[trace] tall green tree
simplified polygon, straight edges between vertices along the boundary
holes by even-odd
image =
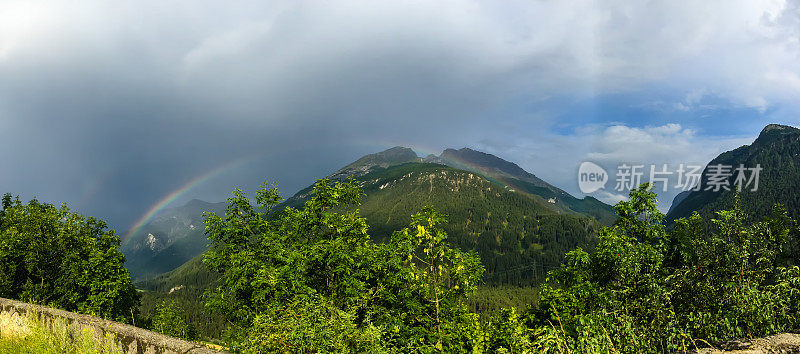
[[[477,320],[466,311],[465,299],[480,279],[482,267],[477,256],[449,248],[444,241],[446,236],[437,225],[445,219],[429,208],[416,216],[410,227],[399,232],[388,243],[373,243],[368,235],[366,222],[353,207],[363,195],[353,180],[333,183],[328,180],[319,180],[314,187],[313,196],[301,209],[288,208],[268,219],[268,215],[280,200],[277,188],[266,185],[256,193],[256,207],[237,189],[229,200],[225,217],[206,213],[206,232],[211,243],[203,261],[210,269],[221,274],[220,286],[207,294],[207,307],[227,317],[234,325],[228,335],[234,350],[262,352],[279,351],[377,351],[397,349],[464,350],[469,346],[467,328]]]
[[[395,253],[389,258],[396,262],[397,269],[396,276],[400,277],[400,281],[395,281],[396,288],[407,298],[400,301],[404,308],[405,321],[409,323],[419,323],[421,328],[435,330],[426,334],[427,341],[434,342],[439,350],[445,342],[467,341],[475,338],[459,338],[458,328],[447,328],[449,322],[471,321],[463,299],[475,291],[483,271],[479,258],[475,255],[451,248],[446,242],[447,235],[441,227],[447,218],[429,206],[425,206],[421,212],[412,215],[410,226],[394,233],[389,243],[390,249]]]
[[[63,204],[59,209],[50,204],[40,202],[35,199],[26,204],[21,203],[19,199],[6,194],[2,199],[2,211],[0,215],[0,297],[12,298],[127,322],[132,319],[138,302],[138,296],[127,271],[123,266],[125,258],[118,248],[121,242],[112,229],[107,229],[104,221],[72,212]]]
[[[187,339],[193,339],[190,329],[183,317],[183,312],[178,303],[174,300],[164,300],[156,307],[155,314],[152,319],[152,327],[155,331],[169,336]]]

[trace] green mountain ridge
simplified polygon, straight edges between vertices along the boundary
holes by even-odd
[[[349,177],[361,177],[379,168],[386,168],[410,162],[420,162],[425,164],[444,165],[462,170],[474,172],[487,179],[505,188],[525,194],[537,200],[542,199],[562,212],[580,215],[589,215],[603,224],[610,224],[616,217],[612,207],[590,196],[579,199],[556,187],[551,185],[513,163],[490,154],[466,148],[456,149],[445,149],[439,156],[431,155],[425,158],[419,158],[412,149],[397,146],[378,153],[367,155],[328,176],[331,180],[343,180]],[[309,197],[313,186],[309,186],[287,199],[284,205],[298,207]]]
[[[759,174],[758,191],[750,191],[751,185],[738,194],[746,214],[756,218],[762,217],[770,214],[775,203],[780,203],[786,208],[790,216],[796,219],[800,216],[800,157],[800,129],[784,125],[770,124],[765,127],[753,143],[721,154],[710,162],[703,172],[701,190],[683,195],[682,201],[677,197],[667,215],[668,222],[691,215],[695,210],[705,217],[713,216],[715,211],[733,208],[735,201],[735,169],[742,164],[748,168],[759,166],[763,169]],[[718,164],[733,166],[734,174],[727,179],[731,190],[717,192],[705,189],[709,182],[707,175],[709,167]]]
[[[336,180],[341,180],[348,176],[354,177],[366,194],[359,209],[370,227],[370,235],[377,240],[386,239],[393,232],[407,226],[411,215],[427,204],[448,215],[450,219],[445,227],[451,243],[462,249],[478,251],[487,270],[486,279],[487,283],[532,284],[539,282],[546,271],[560,265],[564,253],[576,247],[591,248],[595,240],[595,233],[600,226],[614,222],[613,208],[592,197],[578,199],[547,183],[516,165],[493,155],[465,148],[457,150],[447,149],[439,156],[433,155],[411,162],[416,155],[410,148],[396,147],[361,159],[327,177]],[[281,206],[299,208],[310,196],[313,189],[310,185],[285,201]],[[346,171],[358,171],[347,176]]]
[[[562,211],[583,214],[588,214],[604,224],[611,224],[617,218],[612,207],[590,196],[579,199],[526,171],[516,164],[507,161],[493,155],[466,148],[456,150],[447,148],[439,157],[443,164],[462,169],[479,173],[493,181],[513,189],[547,199],[549,203],[554,204],[559,207]]]
[[[376,240],[383,240],[393,232],[407,226],[411,215],[428,203],[451,217],[446,228],[451,243],[463,249],[477,251],[485,261],[487,283],[532,284],[540,281],[547,270],[559,265],[564,253],[578,246],[589,248],[596,242],[595,233],[598,228],[613,221],[614,213],[611,207],[591,197],[578,199],[530,174],[517,165],[492,155],[465,148],[459,150],[447,149],[441,155],[420,159],[411,148],[396,147],[364,156],[328,176],[332,181],[354,177],[366,194],[359,209],[370,227],[370,233]],[[312,191],[310,185],[283,202],[278,210],[287,207],[301,207]],[[198,255],[205,249],[206,238],[199,232],[183,239],[199,245],[190,249]],[[135,255],[128,261],[132,266],[160,261],[153,257],[144,257],[140,260]],[[170,262],[171,269],[164,265],[164,273],[181,265]],[[214,204],[217,214],[224,214],[224,207]],[[152,227],[158,227],[157,221],[170,217],[154,219]],[[180,256],[185,262],[193,257]],[[170,281],[170,287],[181,285]],[[146,274],[137,269],[136,274]],[[145,241],[138,239],[139,246]],[[139,276],[140,281],[148,276]],[[150,276],[159,274],[151,271]]]
[[[540,281],[545,268],[559,266],[564,253],[576,247],[591,247],[596,240],[594,235],[601,225],[591,217],[564,212],[557,206],[540,197],[523,194],[493,182],[475,173],[441,165],[422,163],[409,163],[382,169],[377,169],[357,180],[366,195],[358,209],[370,227],[370,236],[379,240],[387,238],[391,233],[408,225],[411,215],[425,205],[430,205],[448,216],[448,223],[443,227],[448,234],[450,243],[462,249],[477,251],[486,267],[486,282],[493,283],[530,284]],[[525,265],[527,269],[516,269]]]

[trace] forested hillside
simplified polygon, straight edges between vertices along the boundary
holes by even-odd
[[[736,171],[726,179],[729,190],[707,190],[709,168],[717,164],[732,166],[734,170],[741,165],[748,168],[761,167],[758,180],[758,188],[755,192],[751,190],[755,183],[755,179],[749,187],[742,189],[738,196],[747,215],[757,218],[769,215],[775,202],[784,205],[792,218],[800,218],[800,154],[800,129],[782,125],[772,124],[765,127],[753,143],[721,154],[710,162],[704,171],[701,191],[692,192],[673,206],[667,216],[668,222],[683,217],[687,217],[696,211],[705,217],[712,217],[715,211],[733,208],[736,195]]]
[[[614,221],[615,217],[613,210],[610,206],[590,196],[579,199],[552,185],[523,169],[515,163],[504,160],[494,155],[466,148],[456,149],[446,149],[438,156],[428,156],[424,161],[444,164],[456,168],[476,172],[492,181],[516,190],[543,198],[566,212],[575,212],[588,215],[593,217],[603,224],[609,224]]]
[[[378,167],[355,179],[366,195],[357,209],[366,218],[372,238],[377,241],[387,240],[391,234],[409,223],[411,214],[419,211],[422,205],[430,205],[448,216],[449,222],[443,227],[450,237],[448,242],[463,250],[474,250],[478,252],[486,269],[484,280],[489,284],[531,285],[542,281],[547,271],[558,267],[565,252],[576,247],[591,249],[596,242],[596,234],[602,224],[587,215],[574,212],[568,212],[539,196],[525,193],[493,182],[476,173],[430,163],[407,163],[386,168]],[[284,206],[298,205],[308,199],[310,193],[304,190],[298,193],[298,197],[289,200]]]
[[[334,184],[324,180],[316,185],[312,197],[301,209],[290,208],[266,223],[263,217],[277,205],[277,191],[264,188],[256,194],[261,207],[250,205],[246,195],[238,191],[230,201],[225,217],[210,216],[208,222],[212,247],[204,263],[220,275],[206,303],[214,311],[203,316],[220,316],[234,322],[226,338],[235,350],[277,351],[308,348],[342,351],[374,349],[389,352],[426,351],[467,352],[511,351],[656,353],[682,351],[745,336],[761,336],[799,328],[800,278],[795,250],[800,238],[794,223],[779,206],[763,221],[749,222],[740,205],[705,221],[699,216],[678,220],[676,228],[666,229],[653,194],[646,185],[631,192],[631,200],[615,205],[619,217],[612,226],[600,230],[599,244],[591,253],[579,248],[568,252],[562,268],[549,272],[548,281],[532,300],[528,292],[517,293],[512,289],[479,292],[475,284],[483,270],[477,256],[448,248],[443,216],[429,208],[411,217],[410,224],[381,244],[370,241],[366,220],[359,215],[358,200],[364,197],[354,183]],[[187,282],[186,273],[209,274],[195,264],[165,277]],[[480,313],[483,303],[500,303],[506,298],[508,308]]]
[[[227,325],[223,317],[208,314],[203,304],[203,294],[210,289],[213,289],[219,285],[219,274],[211,271],[202,263],[202,256],[198,256],[169,272],[135,283],[136,287],[141,290],[141,304],[139,308],[141,316],[145,326],[151,326],[153,318],[157,315],[158,306],[166,301],[173,303],[179,309],[180,317],[188,325],[192,335],[190,339],[219,339]]]
[[[178,337],[218,341],[234,352],[312,351],[445,352],[594,352],[651,353],[684,351],[737,338],[767,335],[800,329],[800,273],[798,253],[800,231],[782,206],[774,206],[769,216],[758,221],[746,214],[740,200],[708,221],[698,215],[679,220],[669,229],[656,205],[655,195],[646,184],[631,192],[630,199],[614,206],[619,218],[612,225],[598,229],[598,243],[591,252],[579,247],[567,252],[560,268],[549,271],[547,281],[538,289],[486,286],[482,279],[485,268],[479,254],[454,247],[447,232],[447,217],[427,204],[407,219],[408,223],[376,243],[360,210],[371,211],[364,191],[394,183],[414,203],[427,203],[429,199],[414,197],[423,184],[402,185],[425,180],[428,196],[436,196],[436,188],[450,188],[523,202],[511,191],[488,190],[494,185],[467,172],[430,164],[422,171],[407,172],[412,163],[367,173],[372,183],[320,181],[302,208],[279,208],[279,192],[265,186],[251,198],[238,189],[229,200],[224,215],[206,214],[205,226],[211,246],[203,256],[161,276],[137,284],[142,291],[136,294],[123,267],[118,238],[103,222],[35,201],[25,204],[5,196],[0,217],[0,295],[116,319]],[[562,216],[544,208],[537,216]]]
[[[474,250],[478,252],[485,267],[484,280],[489,284],[534,284],[542,280],[547,271],[558,266],[565,252],[576,247],[592,248],[596,240],[596,233],[601,225],[590,217],[567,214],[551,206],[544,200],[538,200],[506,187],[502,187],[473,173],[437,165],[423,164],[406,164],[369,173],[359,180],[366,195],[358,209],[367,220],[371,233],[376,240],[385,240],[394,232],[410,222],[410,215],[419,211],[420,206],[429,205],[448,216],[448,223],[442,227],[450,236],[448,242],[463,250]]]

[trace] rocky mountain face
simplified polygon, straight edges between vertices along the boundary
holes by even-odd
[[[421,160],[412,149],[404,147],[397,146],[378,153],[366,155],[330,175],[329,178],[336,180],[343,180],[351,176],[358,177],[362,176],[376,168],[385,168],[409,162],[418,162]]]
[[[762,169],[758,172],[758,188],[754,192],[755,180],[750,181],[753,171],[745,172],[742,191],[738,193],[741,203],[747,214],[757,218],[771,214],[774,204],[779,203],[785,207],[790,215],[795,218],[800,217],[800,147],[800,129],[784,125],[770,124],[763,129],[756,140],[752,143],[724,153],[712,160],[705,169],[701,181],[701,189],[684,195],[682,200],[676,199],[667,216],[668,221],[688,216],[695,211],[705,216],[713,216],[715,211],[733,208],[737,192],[738,167]],[[716,182],[725,185],[714,192],[713,183],[709,183],[709,175],[714,175],[718,165],[731,167],[730,174]]]
[[[141,278],[163,273],[179,266],[206,250],[207,239],[203,233],[205,227],[202,216],[203,212],[224,213],[226,203],[209,203],[197,199],[189,201],[186,205],[165,210],[159,213],[121,246],[121,250],[126,256],[126,266],[134,278]]]

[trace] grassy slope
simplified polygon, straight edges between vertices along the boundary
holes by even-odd
[[[72,328],[64,320],[54,320],[45,327],[36,317],[30,317],[25,319],[26,324],[29,331],[27,334],[3,332],[0,327],[0,353],[9,354],[22,353],[55,354],[68,353],[72,354],[115,353],[123,354],[122,350],[111,341],[99,341],[91,331],[77,331]]]

